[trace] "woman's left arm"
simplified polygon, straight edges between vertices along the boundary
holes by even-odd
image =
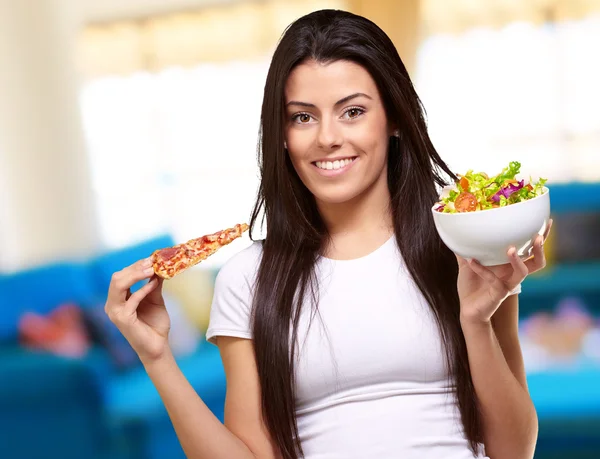
[[[486,455],[492,459],[533,459],[537,439],[538,429],[537,414],[528,392],[523,361],[518,336],[518,295],[512,295],[503,301],[491,322],[470,322],[466,320],[461,321],[467,347],[470,369],[482,416]]]
[[[528,391],[525,370],[518,335],[518,295],[510,295],[511,290],[518,286],[528,274],[545,268],[543,245],[552,224],[551,219],[544,235],[536,238],[533,250],[533,257],[523,262],[512,247],[509,251],[510,264],[485,268],[474,260],[466,260],[457,256],[459,267],[458,288],[461,306],[461,324],[467,347],[470,370],[482,417],[485,449],[490,459],[533,459],[537,439],[538,423],[536,411]]]

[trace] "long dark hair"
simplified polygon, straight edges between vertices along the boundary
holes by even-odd
[[[388,183],[391,196],[391,209],[397,242],[409,272],[433,311],[446,352],[446,361],[455,390],[466,436],[474,453],[482,439],[480,417],[468,362],[466,347],[459,320],[459,302],[456,283],[458,271],[455,255],[442,243],[435,229],[430,209],[435,203],[438,193],[436,186],[445,186],[444,174],[453,181],[457,178],[439,156],[429,138],[422,106],[403,63],[389,37],[370,20],[344,11],[322,10],[306,15],[290,25],[282,37],[274,53],[265,85],[259,146],[260,186],[251,221],[251,232],[266,219],[266,235],[254,290],[253,315],[253,338],[261,390],[263,418],[284,459],[296,459],[303,455],[295,416],[295,366],[297,326],[302,305],[312,293],[315,280],[314,266],[328,236],[313,196],[300,180],[284,147],[284,88],[289,74],[296,65],[308,59],[324,63],[340,60],[352,61],[364,67],[374,79],[381,95],[388,120],[400,129],[400,137],[391,137],[388,154]]]

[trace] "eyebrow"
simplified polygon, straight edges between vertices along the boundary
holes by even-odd
[[[355,93],[345,97],[337,101],[334,105],[336,107],[348,102],[356,98],[360,97],[364,97],[372,101],[372,98],[366,94],[362,93]],[[311,108],[315,108],[316,106],[310,103],[298,101],[290,101],[285,105],[288,106],[293,105]]]

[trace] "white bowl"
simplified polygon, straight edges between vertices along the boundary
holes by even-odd
[[[511,246],[515,246],[520,257],[527,258],[531,255],[534,240],[538,234],[543,235],[547,227],[550,214],[550,201],[548,188],[544,187],[543,194],[529,200],[503,207],[479,211],[450,214],[434,211],[438,204],[432,207],[435,225],[442,240],[452,251],[462,257],[475,259],[485,266],[490,266],[509,263],[507,252]]]

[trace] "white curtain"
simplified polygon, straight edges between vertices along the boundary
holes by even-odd
[[[600,68],[597,64],[598,46],[600,42],[600,15],[583,20],[541,25],[515,23],[499,29],[479,28],[456,36],[444,35],[431,36],[421,47],[418,56],[416,85],[427,110],[431,135],[438,150],[456,172],[465,172],[471,168],[496,173],[511,160],[521,161],[525,174],[547,177],[551,182],[600,181],[600,87]]]
[[[256,155],[261,103],[268,62],[264,60],[201,65],[191,69],[173,68],[155,74],[139,73],[126,77],[108,77],[91,81],[85,87],[81,98],[84,122],[91,157],[95,192],[99,207],[102,238],[108,248],[116,248],[140,241],[161,232],[169,232],[179,242],[240,223],[248,221],[258,184]],[[249,241],[246,237],[244,242],[238,242],[234,249],[224,249],[203,265],[218,264]]]

